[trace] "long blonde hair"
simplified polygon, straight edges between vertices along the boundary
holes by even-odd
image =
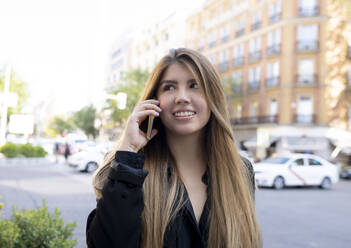
[[[166,69],[173,63],[179,63],[186,66],[192,73],[202,89],[211,112],[211,116],[206,128],[204,148],[207,155],[210,182],[209,195],[210,212],[209,219],[209,226],[208,247],[229,248],[237,247],[244,248],[257,248],[262,247],[261,235],[255,214],[254,197],[251,193],[251,180],[247,169],[240,157],[236,147],[232,131],[224,93],[218,73],[208,60],[202,55],[192,50],[184,48],[179,48],[162,58],[150,74],[140,101],[155,97],[158,85]],[[142,215],[142,247],[151,248],[163,246],[163,240],[167,227],[181,208],[183,203],[178,199],[183,199],[184,187],[176,171],[172,174],[172,178],[168,181],[167,172],[167,164],[174,160],[165,140],[164,126],[160,123],[159,133],[139,152],[145,154],[145,162],[144,167],[149,173],[143,185],[144,203],[144,209]],[[93,178],[93,185],[97,198],[102,198],[101,190],[106,180],[115,151],[109,154],[109,156],[102,167],[96,172]]]

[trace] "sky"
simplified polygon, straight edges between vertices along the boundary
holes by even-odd
[[[54,113],[64,113],[77,110],[91,102],[96,102],[102,94],[107,79],[109,51],[116,38],[131,26],[137,27],[141,24],[152,23],[167,16],[173,11],[187,11],[201,7],[205,0],[154,0],[142,1],[130,0],[126,1],[115,0],[5,0],[0,0],[0,71],[6,65],[10,64],[12,68],[21,79],[28,83],[30,95],[28,106],[34,106],[43,101],[55,101]]]

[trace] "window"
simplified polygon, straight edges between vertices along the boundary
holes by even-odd
[[[220,31],[221,33],[221,39],[223,43],[228,41],[229,39],[229,32],[230,28],[229,30],[229,25],[225,25],[227,26],[222,27]]]
[[[236,84],[241,84],[242,82],[243,76],[242,71],[235,71],[237,72],[233,72],[232,77],[233,82]]]
[[[250,113],[252,117],[254,117],[258,116],[258,102],[256,101],[251,104]]]
[[[299,16],[314,16],[318,15],[318,9],[317,0],[299,0]]]
[[[272,3],[269,7],[269,13],[270,23],[272,23],[280,20],[281,12],[281,0],[279,0],[274,3]]]
[[[210,55],[208,58],[212,65],[215,65],[215,56],[214,55]]]
[[[281,34],[281,29],[277,29],[277,30],[270,32],[267,35],[267,56],[271,56],[275,54],[279,54],[280,52]]]
[[[311,166],[322,166],[322,165],[318,160],[314,159],[308,159],[308,164]]]
[[[242,108],[241,104],[236,104],[235,109],[234,107],[235,114],[234,112],[235,118],[241,118],[242,114]]]
[[[233,60],[233,66],[238,66],[243,65],[244,61],[244,44],[240,44],[240,45],[235,46],[233,50],[233,55],[234,53]]]
[[[238,27],[237,29],[236,36],[240,36],[243,35],[244,31],[244,24],[245,26],[244,22],[244,18],[241,18],[238,22]]]
[[[260,76],[260,67],[258,66],[249,69],[249,91],[254,91],[259,90]]]
[[[216,33],[215,31],[211,33],[210,33],[208,37],[209,45],[210,48],[213,48],[215,46],[216,42]]]
[[[267,78],[270,78],[279,77],[280,73],[280,65],[279,61],[277,61],[273,63],[268,63],[267,66]]]
[[[267,87],[271,87],[278,86],[279,85],[280,73],[280,63],[281,62],[277,61],[273,63],[269,63],[267,64],[266,81],[266,85]]]
[[[261,21],[261,12],[256,12],[253,16],[253,21],[252,28],[250,29],[254,30],[258,29],[260,27]]]
[[[292,163],[293,166],[304,166],[304,159],[298,159],[294,161]]]
[[[310,97],[300,97],[298,101],[297,112],[297,116],[296,121],[299,123],[306,123],[306,124],[314,122],[313,121],[313,105],[312,98]]]
[[[250,40],[250,45],[249,50],[250,48],[249,60],[250,62],[259,60],[261,55],[261,37],[258,37],[258,38]]]
[[[270,109],[270,113],[268,113],[272,116],[277,115],[278,111],[278,107],[277,100],[275,99],[271,99],[269,109]]]
[[[299,61],[299,72],[297,82],[300,84],[310,84],[315,82],[314,67],[314,61],[311,59],[303,59]]]
[[[198,48],[200,52],[203,51],[204,45],[204,40],[202,39],[200,39],[198,44]]]
[[[269,47],[280,44],[281,42],[281,29],[277,29],[277,30],[270,32],[267,34],[268,42],[268,47]]]
[[[318,48],[318,25],[316,24],[314,25],[303,25],[298,26],[297,33],[297,50],[300,51],[316,51]]]
[[[220,62],[219,69],[220,71],[224,71],[228,69],[228,51],[226,50],[222,50],[224,51],[220,52]]]

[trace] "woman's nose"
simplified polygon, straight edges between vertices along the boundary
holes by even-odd
[[[190,102],[189,94],[188,93],[186,89],[178,89],[177,93],[176,94],[175,102],[178,103],[185,103],[183,102],[187,103]]]

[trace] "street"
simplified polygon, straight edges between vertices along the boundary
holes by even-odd
[[[295,188],[278,191],[260,188],[256,193],[256,209],[264,241],[264,247],[271,248],[295,248],[299,247],[306,248],[310,247],[327,248],[342,248],[349,247],[351,243],[350,226],[351,194],[351,181],[342,180],[330,190],[326,191],[317,188]],[[52,164],[33,166],[13,165],[0,166],[0,195],[3,197],[0,202],[4,203],[3,217],[9,217],[12,211],[11,206],[15,205],[19,208],[32,208],[42,204],[42,198],[46,198],[50,210],[57,206],[66,222],[77,221],[77,226],[73,236],[79,241],[76,247],[81,248],[85,247],[85,227],[87,214],[95,207],[95,199],[91,184],[91,174],[76,172],[64,164]]]

